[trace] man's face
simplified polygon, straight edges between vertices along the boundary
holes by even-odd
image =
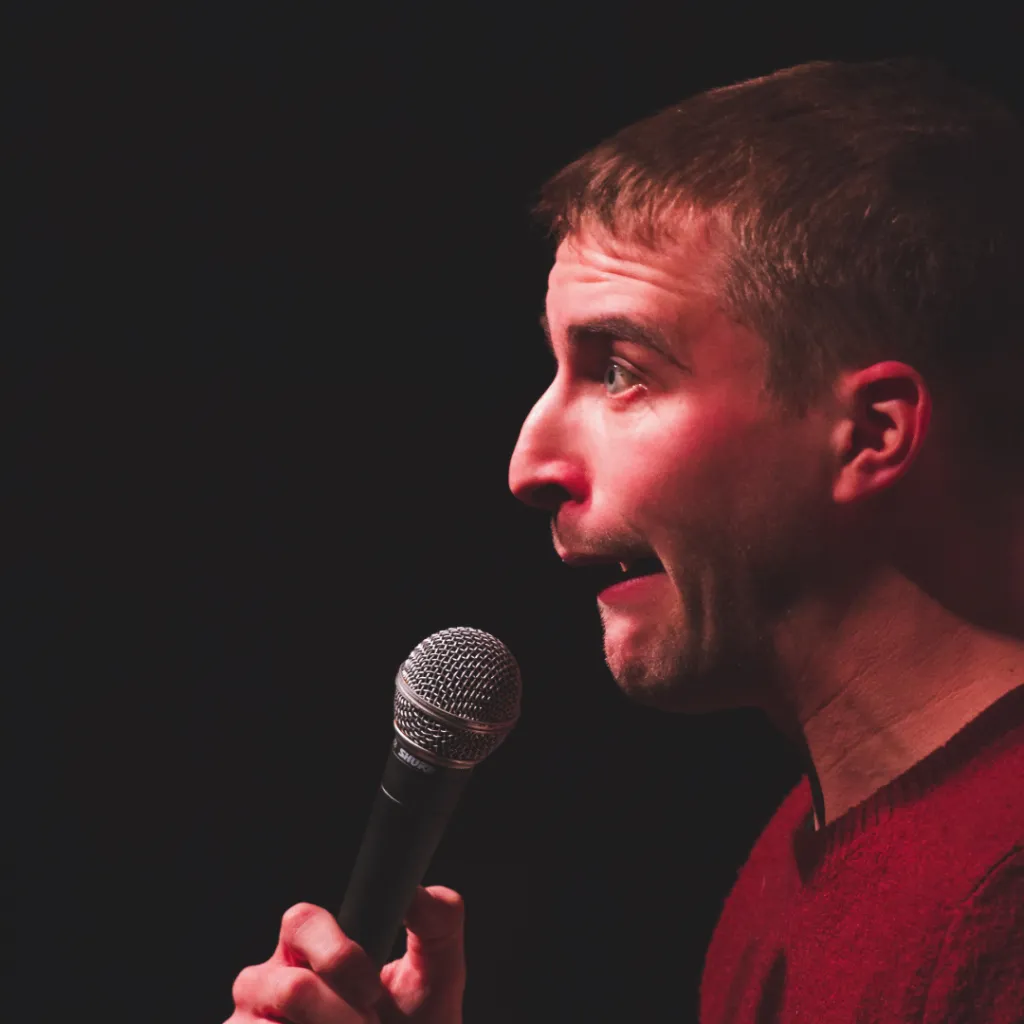
[[[709,282],[709,254],[695,243],[657,253],[587,235],[562,243],[549,278],[545,319],[557,365],[556,377],[526,418],[510,465],[510,487],[520,499],[551,511],[555,549],[567,563],[606,565],[598,595],[607,663],[620,686],[636,699],[670,709],[692,711],[760,704],[773,664],[772,627],[805,591],[828,490],[823,425],[814,412],[803,419],[787,416],[765,392],[766,347],[759,337],[730,320],[719,308]]]

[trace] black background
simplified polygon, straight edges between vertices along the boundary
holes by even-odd
[[[504,639],[523,667],[525,712],[516,733],[478,772],[427,878],[463,891],[469,909],[467,1021],[695,1020],[700,964],[721,904],[750,846],[801,768],[755,710],[700,718],[662,716],[627,703],[603,666],[594,600],[552,555],[545,516],[519,507],[506,490],[506,466],[522,419],[552,373],[537,323],[552,249],[527,215],[541,180],[613,130],[695,91],[815,58],[935,55],[1018,106],[1024,101],[1012,16],[972,6],[910,10],[822,6],[815,16],[725,5],[373,5],[258,3],[109,6],[23,3],[11,7],[8,112],[17,247],[7,274],[8,430],[16,445],[7,503],[28,513],[9,530],[10,785],[16,869],[14,1021],[223,1021],[235,973],[271,954],[281,913],[299,899],[338,907],[386,753],[394,669],[421,638],[448,625],[477,625]]]

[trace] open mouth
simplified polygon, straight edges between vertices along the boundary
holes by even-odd
[[[595,592],[599,593],[615,585],[638,578],[665,572],[664,567],[658,558],[651,556],[623,562],[607,563],[582,567],[588,583],[592,585]]]
[[[621,579],[629,579],[665,572],[664,567],[658,558],[651,556],[649,557],[641,558],[629,563],[620,563]]]

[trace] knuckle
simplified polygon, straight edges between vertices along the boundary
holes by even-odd
[[[277,971],[271,989],[271,1000],[269,1008],[287,1015],[301,1010],[311,1004],[315,997],[316,977],[312,972],[299,968],[291,968]]]
[[[282,917],[281,937],[287,939],[293,937],[300,928],[313,918],[326,913],[323,909],[309,903],[299,903],[287,909]]]
[[[258,990],[261,976],[264,968],[260,966],[249,966],[240,971],[235,980],[232,987],[232,998],[237,1008],[246,1008],[252,1004],[254,993]]]
[[[363,961],[369,962],[367,956],[354,941],[343,936],[337,942],[324,949],[318,968],[321,973],[336,977],[357,971],[364,966]]]

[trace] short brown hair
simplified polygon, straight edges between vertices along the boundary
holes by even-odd
[[[812,62],[700,94],[624,129],[560,171],[543,186],[536,212],[558,239],[600,226],[615,239],[657,247],[694,213],[705,217],[723,259],[719,294],[727,313],[764,337],[769,349],[768,390],[800,415],[841,370],[891,357],[913,364],[936,390],[945,389],[983,429],[987,444],[1007,445],[1006,428],[1021,438],[1019,381],[996,394],[1024,349],[1024,134],[1013,112],[931,61],[906,58],[860,63]]]

